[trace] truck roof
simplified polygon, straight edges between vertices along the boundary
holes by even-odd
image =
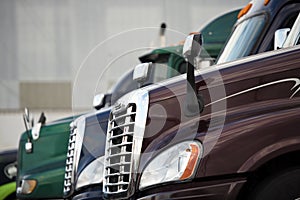
[[[266,12],[271,16],[277,15],[276,14],[281,8],[285,6],[284,5],[291,2],[295,2],[295,0],[252,0],[254,1],[250,1],[249,4],[242,9],[243,11],[250,3],[251,5],[251,6],[247,12],[238,19],[237,23],[239,23],[244,20],[244,19],[261,13]]]

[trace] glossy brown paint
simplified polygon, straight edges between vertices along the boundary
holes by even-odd
[[[181,141],[194,139],[203,142],[205,157],[201,161],[194,180],[190,183],[190,187],[198,187],[199,181],[208,179],[217,180],[221,177],[232,175],[242,175],[242,180],[246,178],[243,174],[256,170],[265,163],[274,158],[289,152],[300,150],[300,91],[290,98],[299,86],[293,88],[296,82],[290,81],[275,83],[278,81],[293,78],[300,78],[300,46],[293,48],[266,53],[218,66],[224,85],[227,97],[226,101],[227,105],[224,127],[215,127],[208,132],[208,128],[211,120],[211,101],[207,87],[209,85],[215,88],[222,83],[216,72],[210,72],[204,77],[210,77],[204,81],[200,74],[196,79],[198,91],[203,97],[206,106],[200,117],[187,118],[183,113],[186,88],[186,81],[181,77],[176,81],[158,89],[150,91],[150,103],[146,129],[143,142],[140,172],[151,159],[165,148]],[[229,181],[229,185],[221,193],[222,198],[227,195],[237,195],[241,186],[239,181]],[[158,106],[163,107],[167,115],[166,119],[161,115],[154,112],[149,115],[151,108]],[[154,194],[161,195],[161,189],[153,188],[142,192],[140,196]],[[213,130],[217,130],[223,128],[220,137],[216,137]],[[216,144],[210,152],[206,152],[208,147],[217,140]],[[157,132],[157,124],[161,124],[161,129]],[[163,125],[161,121],[166,121]],[[180,189],[182,185],[177,188]]]
[[[175,184],[167,184],[163,185],[158,188],[152,190],[148,190],[143,193],[143,197],[139,198],[139,200],[151,200],[170,199],[174,200],[178,199],[199,200],[219,200],[224,199],[224,193],[231,189],[231,184],[236,184],[236,187],[240,187],[246,181],[240,178],[234,178],[224,181],[220,180],[216,181],[201,181],[195,182],[197,181]]]

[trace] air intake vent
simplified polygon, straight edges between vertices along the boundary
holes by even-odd
[[[105,166],[104,189],[107,194],[111,194],[127,192],[129,188],[132,172],[132,166],[131,166],[133,154],[133,139],[134,129],[136,114],[136,104],[131,104],[125,108],[121,108],[111,113],[110,118],[108,129],[106,153]]]
[[[64,196],[69,196],[73,188],[72,187],[73,178],[74,174],[74,167],[75,155],[75,151],[76,137],[78,133],[78,130],[76,126],[75,126],[73,122],[71,126],[71,131],[69,139],[69,143],[68,147],[66,163],[65,171],[64,188],[63,193],[64,191]]]
[[[104,198],[113,199],[130,199],[134,195],[138,172],[141,155],[142,146],[146,124],[149,104],[149,95],[147,90],[136,90],[125,95],[116,102],[110,114],[109,119],[106,137],[105,156],[104,162],[103,185],[103,194]]]

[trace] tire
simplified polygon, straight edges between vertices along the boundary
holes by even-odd
[[[15,193],[14,193],[10,195],[3,200],[17,200]]]
[[[286,170],[276,174],[266,179],[257,185],[252,193],[248,198],[250,200],[284,200],[295,200],[299,198],[300,200],[300,168],[291,168],[293,169]]]

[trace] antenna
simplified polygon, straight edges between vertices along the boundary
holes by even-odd
[[[166,37],[165,35],[166,31],[166,27],[167,27],[166,23],[163,22],[160,27],[160,34],[159,32],[160,40],[160,45],[161,47],[165,47],[166,45]]]

